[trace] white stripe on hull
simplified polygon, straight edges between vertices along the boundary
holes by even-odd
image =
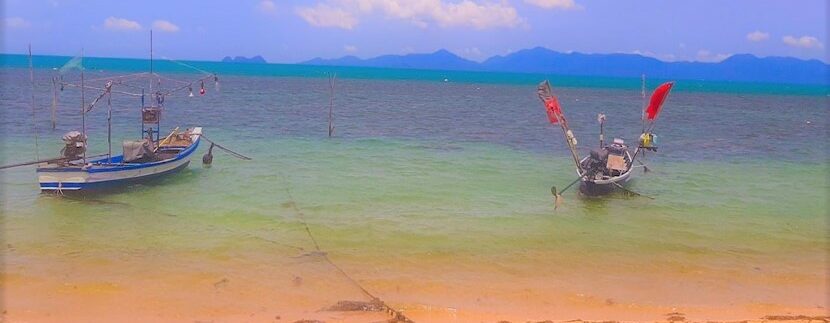
[[[190,156],[186,157],[176,161],[155,166],[129,170],[90,173],[82,170],[77,171],[55,172],[40,172],[38,177],[39,183],[60,183],[65,184],[69,183],[86,184],[91,184],[110,181],[136,179],[161,173],[174,169],[190,161]],[[42,187],[42,189],[57,189],[50,187]]]
[[[185,151],[186,155],[179,155],[178,159],[166,162],[161,162],[157,165],[127,169],[104,171],[109,166],[95,165],[91,167],[92,172],[82,169],[78,167],[77,170],[63,171],[50,171],[48,167],[38,168],[38,180],[42,190],[81,190],[85,186],[100,183],[123,181],[136,180],[173,170],[179,167],[186,166],[194,152],[196,147],[190,146],[191,151]],[[192,131],[191,139],[194,145],[197,145],[202,132],[202,127],[194,127]],[[111,166],[116,169],[124,166]],[[74,187],[63,187],[67,184]],[[52,187],[57,183],[59,187]],[[55,168],[63,168],[59,166]]]

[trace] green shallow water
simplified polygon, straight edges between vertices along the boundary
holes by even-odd
[[[657,164],[649,174],[638,174],[632,187],[657,200],[619,196],[600,200],[584,200],[567,193],[565,206],[554,212],[548,191],[551,184],[567,182],[568,176],[539,176],[568,166],[568,159],[521,152],[493,145],[451,145],[375,139],[351,141],[340,140],[282,139],[235,146],[238,150],[256,152],[254,161],[242,162],[218,153],[213,168],[203,168],[197,164],[178,175],[151,186],[137,186],[124,193],[102,196],[86,202],[38,195],[31,170],[11,171],[4,176],[4,231],[18,243],[32,243],[35,251],[46,252],[55,244],[92,243],[92,248],[145,249],[151,246],[184,253],[203,248],[219,254],[247,246],[252,241],[213,240],[214,235],[230,232],[273,240],[281,244],[312,248],[299,221],[306,220],[324,249],[347,260],[353,266],[382,259],[396,263],[446,261],[474,266],[488,260],[504,264],[544,264],[546,269],[568,275],[592,273],[623,276],[674,270],[679,267],[704,268],[712,272],[751,271],[756,267],[820,281],[827,250],[826,183],[826,166],[783,163],[753,165],[711,162]],[[247,251],[268,254],[270,248],[285,249],[267,244]],[[293,201],[303,213],[302,218],[289,205]]]

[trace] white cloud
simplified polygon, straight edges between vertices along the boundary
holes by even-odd
[[[731,54],[725,54],[721,53],[717,54],[714,54],[708,50],[704,49],[700,49],[697,53],[696,57],[698,61],[705,62],[719,62],[731,56]]]
[[[759,42],[764,41],[769,39],[769,33],[759,31],[755,31],[751,32],[746,35],[746,39],[752,42]]]
[[[505,3],[496,3],[478,4],[468,0],[458,3],[446,4],[436,1],[438,5],[430,11],[420,13],[423,15],[431,16],[442,26],[471,26],[477,29],[485,29],[493,27],[514,27],[524,22],[518,15],[516,9]]]
[[[643,51],[642,51],[638,49],[632,51],[632,53],[637,55],[653,57],[655,56],[654,52],[648,51],[649,50]]]
[[[356,46],[352,45],[345,45],[344,48],[345,51],[349,53],[352,53],[357,52],[358,48]]]
[[[164,20],[157,20],[152,23],[153,29],[165,32],[177,32],[181,29],[178,26],[168,21]]]
[[[359,22],[357,18],[351,13],[343,9],[334,7],[324,4],[319,4],[313,7],[302,7],[296,9],[296,13],[308,23],[314,26],[321,27],[335,27],[349,30],[354,28]]]
[[[483,29],[498,27],[514,27],[524,24],[524,20],[519,16],[515,8],[511,6],[505,1],[480,3],[472,0],[464,0],[457,2],[447,2],[440,0],[326,0],[326,3],[320,3],[312,7],[298,7],[296,13],[309,23],[315,26],[351,29],[359,22],[357,17],[376,13],[380,13],[388,19],[397,19],[407,21],[421,28],[427,28],[433,22],[442,27],[462,26]]]
[[[782,41],[787,45],[793,47],[812,49],[813,48],[822,48],[823,46],[816,37],[810,36],[806,36],[796,37],[788,35],[782,38]]]
[[[270,0],[262,0],[264,1],[260,1],[257,7],[260,12],[271,15],[275,15],[277,12],[277,8],[274,2]]]
[[[577,5],[574,0],[525,0],[525,4],[526,3],[546,9],[560,9],[564,10],[579,9],[582,7]]]
[[[655,58],[664,61],[675,61],[677,60],[677,56],[673,54],[659,54],[648,50],[642,51],[638,49],[631,52],[633,54],[635,54],[647,57]]]
[[[24,19],[20,17],[9,17],[4,19],[4,24],[6,28],[11,29],[21,29],[30,27],[30,23]]]
[[[129,31],[140,30],[141,26],[138,22],[129,20],[127,19],[114,17],[110,16],[110,17],[106,18],[104,22],[104,27],[110,30],[125,31]]]
[[[464,48],[459,51],[458,50],[459,56],[475,61],[482,61],[486,58],[484,54],[479,48],[475,47],[470,47],[472,48]]]

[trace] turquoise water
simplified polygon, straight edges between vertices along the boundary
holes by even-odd
[[[641,89],[641,78],[586,77],[520,73],[423,70],[380,68],[316,66],[285,64],[248,64],[199,61],[173,61],[165,59],[157,59],[154,63],[155,71],[170,73],[191,73],[196,68],[224,75],[295,77],[323,77],[331,73],[336,73],[343,77],[354,79],[440,81],[446,78],[452,82],[494,84],[537,85],[540,79],[548,79],[557,86],[592,88]],[[815,95],[829,95],[828,86],[758,83],[713,82],[698,80],[684,80],[675,86],[674,91],[715,92],[768,94]],[[149,61],[145,59],[103,58],[90,57],[85,59],[84,65],[91,70],[134,72],[146,72],[149,68]],[[40,68],[60,68],[72,57],[56,56],[35,56],[34,66]],[[28,68],[28,56],[22,55],[0,54],[0,66],[7,68]],[[650,80],[654,85],[666,80]]]
[[[207,137],[255,159],[245,162],[215,151],[214,166],[204,169],[196,159],[186,171],[157,183],[83,201],[39,195],[31,167],[1,172],[3,241],[15,247],[4,255],[5,271],[24,281],[43,279],[71,267],[79,276],[67,280],[115,282],[121,286],[153,282],[162,286],[189,286],[175,277],[205,274],[215,281],[226,276],[235,295],[216,296],[234,305],[234,296],[268,308],[281,306],[238,295],[246,290],[278,290],[298,300],[290,306],[315,310],[341,299],[361,297],[320,262],[297,261],[298,248],[313,248],[301,222],[307,222],[322,249],[370,290],[394,304],[504,313],[513,318],[547,318],[577,295],[653,309],[656,316],[665,308],[731,308],[734,316],[749,318],[760,305],[773,304],[811,310],[826,303],[828,180],[827,157],[828,101],[821,91],[795,90],[789,95],[762,93],[769,85],[728,85],[680,82],[666,105],[657,130],[660,152],[646,157],[654,172],[637,172],[632,188],[655,199],[619,196],[598,200],[584,200],[569,191],[564,206],[554,212],[549,186],[568,184],[575,175],[558,129],[548,124],[534,89],[539,76],[456,72],[429,72],[269,65],[265,66],[201,63],[222,73],[219,93],[208,83],[206,97],[168,97],[162,128],[203,125]],[[639,134],[639,80],[553,78],[553,83],[583,152],[597,144],[596,112],[608,114],[607,134],[631,141]],[[26,69],[0,69],[2,110],[2,164],[31,159],[34,155]],[[62,133],[79,127],[79,95],[68,90],[61,93],[57,130],[49,129],[50,69],[38,68],[37,72],[39,156],[58,155]],[[137,136],[137,98],[113,96],[116,142]],[[88,118],[92,152],[106,151],[106,111],[99,107]],[[335,102],[335,138],[327,138],[328,85],[323,73],[337,70],[339,78]],[[100,59],[87,77],[105,77],[112,69],[137,70],[132,61]],[[292,274],[302,276],[309,286],[333,285],[331,294],[317,295],[290,286]],[[612,317],[644,319],[629,306]],[[20,293],[38,289],[22,283],[9,287]],[[166,298],[165,293],[147,289],[148,297]],[[140,270],[159,271],[157,276],[147,277]],[[57,58],[37,66],[61,65]],[[173,77],[194,77],[177,70]]]

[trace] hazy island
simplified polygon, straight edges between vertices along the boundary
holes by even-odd
[[[239,63],[246,63],[263,64],[267,64],[267,62],[262,56],[258,55],[249,58],[247,58],[243,56],[234,56],[236,57],[225,56],[222,60],[222,62]]]

